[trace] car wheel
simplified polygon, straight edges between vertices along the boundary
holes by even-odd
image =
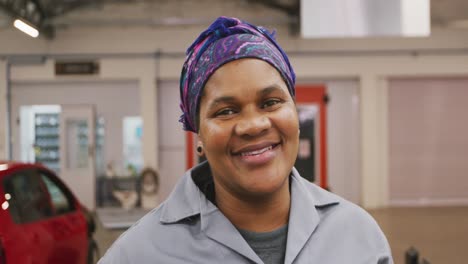
[[[96,264],[100,258],[99,251],[96,241],[92,238],[90,238],[88,243],[88,253],[87,264]]]

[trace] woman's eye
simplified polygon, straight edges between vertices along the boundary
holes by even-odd
[[[214,115],[219,116],[225,116],[235,114],[235,111],[233,109],[227,108],[228,109],[224,109],[219,111]]]
[[[271,99],[266,101],[265,101],[262,106],[262,108],[266,108],[271,107],[278,104],[279,102],[280,104],[280,100],[276,99]]]

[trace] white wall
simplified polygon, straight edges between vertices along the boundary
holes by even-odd
[[[179,105],[180,96],[179,91],[178,81],[174,80],[175,81],[160,81],[158,84],[158,92],[159,98],[157,103],[158,117],[160,122],[159,139],[159,172],[161,176],[160,195],[161,199],[167,197],[177,182],[183,175],[186,169],[186,133],[182,129],[182,124],[178,122],[181,112]]]
[[[468,97],[468,78],[428,78],[406,79],[391,79],[389,85],[389,135],[390,155],[389,160],[390,186],[390,203],[397,206],[408,205],[468,205],[468,137],[468,122],[466,117],[468,113],[468,105],[465,101]]]
[[[330,80],[325,82],[330,101],[327,106],[328,122],[327,126],[328,134],[327,138],[328,152],[328,167],[329,183],[332,191],[345,198],[357,204],[361,204],[361,155],[360,128],[359,89],[359,82],[356,80]]]
[[[289,34],[288,25],[276,23],[280,42],[285,49],[290,52],[290,58],[299,79],[331,79],[350,78],[359,80],[359,85],[361,126],[360,131],[362,204],[366,207],[376,207],[388,204],[388,120],[386,108],[387,100],[387,78],[395,76],[468,76],[468,33],[464,31],[444,32],[436,30],[430,38],[414,38],[410,39],[392,38],[338,39],[303,40]],[[101,73],[96,80],[137,80],[141,93],[141,111],[143,115],[145,130],[143,141],[145,162],[158,168],[159,131],[156,107],[158,103],[157,81],[178,80],[183,60],[182,56],[173,58],[164,57],[160,60],[140,54],[159,51],[163,53],[174,52],[181,54],[197,35],[208,23],[193,26],[111,27],[102,26],[76,27],[58,30],[56,39],[52,41],[41,39],[33,40],[16,31],[7,29],[0,31],[0,57],[10,54],[43,54],[60,58],[78,54],[93,58],[101,58]],[[187,9],[176,15],[184,18],[216,16],[222,12],[240,14],[248,18],[265,18],[269,15],[279,21],[287,16],[274,12],[259,12],[259,8],[247,8],[240,2],[236,4],[224,2],[221,7],[206,8],[210,0],[206,0],[197,4],[190,5],[190,13]],[[12,78],[16,81],[59,81],[53,74],[53,61],[49,60],[45,65],[24,67],[12,66]],[[0,78],[0,89],[5,86],[6,80]],[[87,19],[88,15],[84,12],[75,15]],[[119,11],[114,14],[125,14],[125,9]],[[372,51],[373,53],[355,53],[361,51]],[[119,53],[127,53],[127,55],[113,56]],[[5,116],[3,106],[0,115]],[[0,152],[5,154],[5,146]],[[391,51],[403,51],[398,53],[391,53]]]

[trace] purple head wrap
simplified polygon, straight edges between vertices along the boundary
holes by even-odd
[[[231,61],[244,58],[254,58],[264,60],[278,70],[286,84],[292,97],[295,97],[294,83],[295,85],[295,75],[288,58],[285,53],[275,40],[274,32],[270,33],[264,28],[255,26],[235,18],[220,17],[211,24],[209,28],[200,34],[193,44],[188,48],[186,60],[183,66],[180,81],[180,91],[181,101],[180,106],[183,113],[179,121],[183,123],[185,130],[194,132],[198,132],[198,128],[195,120],[199,106],[202,91],[209,77],[221,66]]]

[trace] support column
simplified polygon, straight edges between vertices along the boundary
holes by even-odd
[[[143,139],[142,137],[143,151],[144,165],[149,166],[155,169],[159,169],[158,150],[158,139],[157,104],[157,85],[155,76],[155,72],[153,70],[153,74],[149,74],[144,76],[140,81],[141,110],[141,113],[143,121]],[[152,68],[154,70],[154,64]]]
[[[387,80],[371,74],[366,74],[361,76],[361,88],[360,92],[361,96],[361,129],[362,159],[361,163],[362,177],[362,206],[366,208],[372,208],[383,207],[388,205],[388,130],[388,117]]]
[[[143,120],[142,150],[144,166],[149,166],[155,169],[159,169],[158,158],[158,145],[157,108],[157,85],[156,80],[157,72],[155,59],[150,57],[146,58],[126,59],[101,59],[101,78],[106,79],[115,79],[117,75],[119,79],[138,80],[140,103],[140,113]]]
[[[7,117],[8,112],[7,103],[7,93],[8,79],[8,75],[7,70],[8,72],[7,60],[0,60],[0,160],[8,160],[8,133],[7,128],[8,130]]]

